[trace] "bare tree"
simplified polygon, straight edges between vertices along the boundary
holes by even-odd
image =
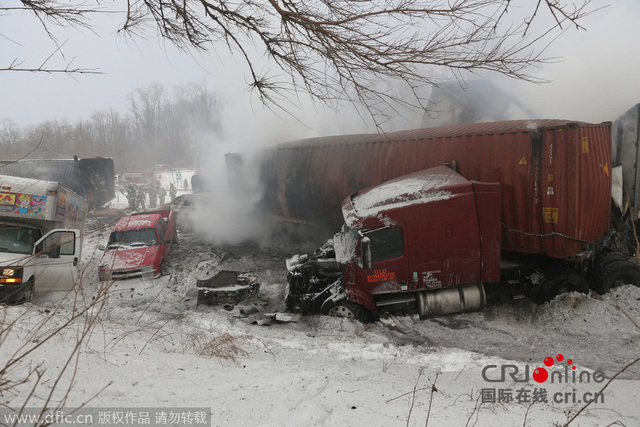
[[[126,116],[122,116],[111,107],[107,110],[99,111],[94,112],[89,120],[90,126],[93,130],[94,137],[92,141],[88,141],[85,143],[92,145],[95,152],[94,154],[113,157],[119,153],[127,153],[126,147],[131,144],[131,126],[132,119]]]
[[[0,146],[2,149],[5,158],[15,158],[19,157],[21,145],[21,131],[17,123],[10,119],[0,119]]]
[[[221,122],[222,104],[216,94],[209,91],[203,82],[173,87],[170,91],[157,82],[129,94],[129,114],[120,114],[112,109],[94,112],[88,120],[71,123],[64,120],[50,120],[22,128],[11,119],[0,119],[0,150],[3,154],[3,159],[42,158],[70,158],[74,155],[81,157],[112,157],[120,172],[150,169],[160,163],[191,167],[205,143],[220,135],[222,128]]]
[[[459,79],[465,78],[467,72],[491,71],[519,79],[537,81],[528,72],[530,66],[544,62],[543,52],[550,41],[570,25],[581,29],[581,19],[594,11],[589,0],[375,0],[371,1],[331,0],[302,1],[284,0],[191,0],[173,1],[142,0],[126,3],[120,32],[132,37],[147,37],[151,28],[182,49],[217,50],[222,46],[239,55],[249,70],[251,86],[265,105],[283,107],[291,93],[306,92],[312,97],[330,105],[346,100],[364,104],[375,118],[383,119],[390,106],[406,104],[421,105],[421,89],[437,82],[433,76],[443,69]],[[97,11],[59,0],[22,0],[23,9],[32,10],[44,25],[47,21],[87,25],[87,15]],[[400,99],[388,90],[389,82],[400,82],[411,90],[413,100]],[[263,63],[264,56],[274,66],[273,70]]]

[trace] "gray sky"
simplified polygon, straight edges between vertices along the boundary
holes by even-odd
[[[111,108],[125,113],[128,93],[158,81],[168,88],[190,82],[206,81],[208,88],[224,98],[227,139],[240,140],[270,139],[280,141],[310,136],[375,130],[362,122],[350,107],[337,114],[317,106],[316,110],[305,101],[302,108],[292,107],[305,126],[290,118],[280,118],[264,108],[246,89],[246,70],[241,63],[228,55],[223,45],[217,54],[190,56],[157,39],[128,41],[115,33],[118,21],[101,17],[95,34],[87,30],[51,28],[63,45],[64,59],[54,53],[49,66],[62,66],[73,59],[73,66],[99,69],[105,74],[68,76],[59,74],[2,72],[0,83],[0,119],[10,118],[20,125],[36,124],[46,120],[65,119],[71,122],[87,118],[95,111]],[[500,84],[520,99],[541,117],[571,119],[593,122],[612,120],[640,101],[640,26],[636,23],[640,15],[640,3],[636,0],[594,0],[593,5],[612,5],[584,20],[587,31],[578,31],[571,28],[554,43],[548,54],[562,57],[561,61],[530,72],[553,83],[539,85],[500,80]],[[42,28],[29,14],[0,14],[0,67],[4,67],[15,59],[23,60],[24,67],[36,67],[55,51],[55,46],[47,37]],[[420,117],[410,117],[405,121],[394,121],[389,130],[418,127]]]

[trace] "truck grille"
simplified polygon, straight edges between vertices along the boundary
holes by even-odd
[[[155,274],[155,270],[153,266],[146,266],[140,268],[125,270],[115,270],[111,271],[107,270],[99,271],[99,277],[100,281],[113,281],[130,279],[144,277],[150,277]]]

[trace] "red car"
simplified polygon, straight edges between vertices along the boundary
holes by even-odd
[[[99,277],[101,281],[108,281],[141,277],[159,277],[165,272],[166,260],[172,243],[177,240],[176,227],[176,216],[173,210],[158,211],[139,213],[126,216],[120,219],[115,226],[109,238],[107,246],[99,248],[105,251],[99,265]]]

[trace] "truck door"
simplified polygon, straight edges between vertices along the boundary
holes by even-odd
[[[77,278],[77,274],[79,261],[80,243],[80,231],[76,229],[63,230],[57,229],[49,232],[42,238],[36,242],[35,249],[36,276],[35,283],[35,289],[38,292],[53,291],[66,291],[71,290]]]
[[[444,200],[429,203],[429,210],[424,210],[422,216],[417,220],[407,224],[407,244],[410,261],[410,270],[415,290],[440,288],[480,282],[482,278],[482,260],[481,241],[476,200],[472,191]]]

